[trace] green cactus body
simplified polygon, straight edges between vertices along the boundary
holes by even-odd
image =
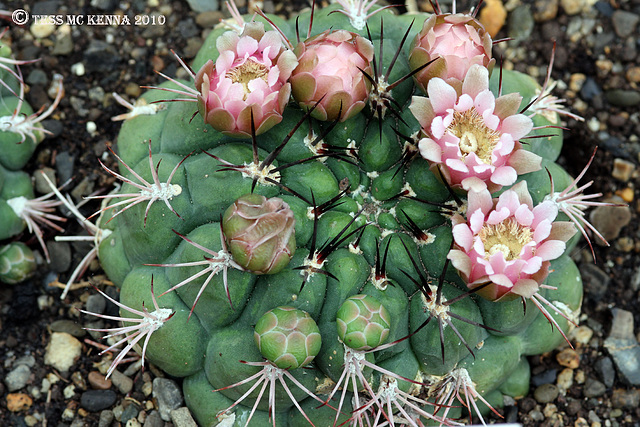
[[[267,312],[286,305],[287,310],[304,310],[316,323],[323,347],[313,350],[316,359],[305,369],[290,371],[306,388],[326,398],[342,370],[344,350],[337,331],[349,337],[351,325],[335,321],[345,315],[340,307],[350,298],[375,299],[386,307],[379,341],[355,346],[363,350],[377,347],[388,336],[389,342],[413,336],[366,358],[404,377],[430,379],[444,378],[457,368],[465,368],[480,394],[493,392],[522,395],[524,387],[511,377],[529,371],[523,356],[553,349],[563,338],[529,302],[525,313],[520,300],[493,303],[478,296],[465,296],[466,287],[455,268],[446,261],[453,241],[450,218],[459,207],[438,174],[418,153],[415,143],[407,142],[392,129],[409,136],[421,127],[407,111],[411,95],[417,93],[410,80],[392,90],[406,125],[391,113],[386,115],[380,128],[375,120],[368,122],[369,108],[352,118],[337,124],[321,143],[336,150],[351,146],[358,154],[315,158],[307,136],[322,134],[331,124],[302,119],[304,114],[293,102],[285,109],[282,122],[256,138],[258,164],[267,158],[299,123],[299,127],[270,165],[255,180],[245,171],[256,165],[250,139],[234,139],[210,129],[195,112],[194,103],[173,102],[155,114],[130,118],[123,125],[117,143],[123,160],[144,178],[151,178],[147,142],[150,138],[154,166],[160,159],[159,180],[163,183],[180,160],[172,181],[182,189],[169,200],[178,217],[163,202],[155,202],[145,214],[146,203],[141,203],[112,218],[105,214],[100,226],[114,231],[100,243],[99,258],[109,276],[121,289],[121,299],[137,308],[148,296],[148,282],[153,274],[157,290],[165,291],[181,283],[177,290],[158,297],[158,303],[177,312],[150,340],[146,358],[172,375],[184,377],[185,399],[201,425],[242,426],[259,392],[255,390],[223,421],[216,416],[249,390],[249,384],[223,389],[256,374],[260,368],[239,361],[261,362],[263,356],[275,363],[271,349],[258,339],[259,350],[250,331],[255,324],[258,337],[277,326],[261,317]],[[226,295],[222,269],[210,277],[207,272],[186,283],[208,265],[176,266],[200,261],[210,256],[192,243],[220,254],[225,248],[220,236],[220,219],[237,198],[250,194],[283,199],[295,218],[295,252],[276,274],[257,275],[232,265],[225,274],[230,296]],[[546,283],[560,288],[544,292],[545,298],[575,314],[579,308],[582,291],[579,274],[567,256],[553,262]],[[569,183],[566,173],[554,163],[561,145],[561,130],[556,137],[526,146],[544,157],[543,170],[518,178],[527,180],[535,204],[542,201],[550,189],[544,166],[549,168],[559,190]],[[369,21],[375,52],[379,52],[380,16],[384,16],[384,67],[389,63],[411,21],[386,10]],[[529,77],[504,69],[502,93],[519,92],[525,106],[540,87]],[[282,390],[277,391],[277,425],[301,426],[304,418]],[[321,10],[314,20],[313,35],[336,26],[354,31],[342,14],[328,14],[334,6]],[[195,69],[216,56],[215,41],[222,31],[214,30],[195,59]],[[336,412],[326,407],[305,411],[316,425],[332,425]],[[404,76],[409,70],[407,41],[399,54],[390,81]],[[259,405],[251,425],[270,425],[267,402]],[[320,406],[300,390],[292,391],[305,409]],[[177,96],[169,92],[151,91],[142,96],[149,102]],[[308,362],[305,357],[291,356],[281,369],[300,367]],[[295,22],[277,22],[292,41]],[[410,30],[409,41],[420,30],[422,15]],[[309,21],[308,13],[300,16],[300,29]],[[364,373],[375,384],[380,380],[368,370]],[[435,298],[443,274],[441,300]],[[398,387],[407,391],[412,384],[399,382]],[[315,216],[312,201],[323,209]],[[570,325],[556,316],[564,331]]]

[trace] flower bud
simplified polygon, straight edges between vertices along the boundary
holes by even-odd
[[[390,326],[390,315],[388,311],[378,300],[371,296],[367,295],[356,295],[347,299],[342,305],[338,311],[336,317],[338,335],[340,339],[344,344],[353,349],[359,351],[364,351],[373,349],[384,343],[389,334]]]
[[[344,30],[334,31],[328,30],[297,45],[295,51],[299,62],[291,76],[292,93],[297,102],[305,109],[309,109],[317,104],[311,115],[318,120],[329,121],[339,119],[344,121],[354,116],[364,108],[368,95],[370,85],[363,73],[371,74],[370,63],[373,58],[373,46],[370,41],[354,33]]]
[[[293,212],[284,201],[276,197],[268,199],[263,196],[255,194],[248,194],[240,198],[229,207],[224,215],[222,224],[223,232],[228,249],[236,263],[245,269],[257,274],[273,274],[282,270],[294,255],[296,247],[295,238],[295,220]]]
[[[319,352],[321,345],[321,338],[318,326],[308,313],[291,307],[278,307],[262,315],[256,324],[254,331],[254,339],[262,355],[280,369],[293,369],[305,366],[311,362]]]
[[[492,57],[492,39],[481,23],[468,14],[448,14],[438,15],[434,14],[425,22],[421,31],[414,40],[409,59],[411,69],[414,70],[434,59],[435,61],[414,76],[417,84],[426,93],[428,81],[437,76],[450,84],[462,81],[472,65],[477,64],[492,69],[495,61]]]
[[[14,242],[7,245],[0,247],[0,281],[9,284],[17,284],[31,277],[35,272],[36,268],[36,264],[33,252],[24,244],[20,242]]]
[[[297,63],[295,55],[283,47],[279,34],[275,31],[265,31],[261,23],[254,22],[246,24],[241,36],[234,31],[226,32],[217,39],[217,47],[220,54],[215,63],[210,60],[197,72],[195,79],[195,87],[200,93],[198,97],[199,112],[207,123],[217,130],[232,136],[251,136],[251,119],[252,111],[256,134],[261,134],[280,122],[285,107],[289,100],[291,89],[288,80]]]

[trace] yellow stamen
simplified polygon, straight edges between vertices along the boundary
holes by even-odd
[[[242,64],[233,68],[226,73],[226,77],[232,80],[232,82],[242,84],[245,93],[244,98],[245,100],[247,96],[251,91],[248,86],[251,81],[260,78],[267,82],[269,70],[266,66],[249,59]]]
[[[460,139],[459,145],[464,160],[468,154],[474,152],[483,163],[488,164],[492,164],[492,153],[500,137],[500,132],[491,129],[487,127],[481,115],[477,112],[475,107],[463,112],[454,112],[452,122],[446,130]]]
[[[533,240],[533,232],[530,227],[524,226],[520,224],[513,218],[509,218],[498,224],[485,224],[478,235],[484,244],[485,254],[485,258],[487,259],[498,252],[502,252],[506,261],[514,260],[519,257],[523,247]]]

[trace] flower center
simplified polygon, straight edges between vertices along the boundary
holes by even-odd
[[[233,82],[242,84],[245,94],[243,99],[246,99],[247,94],[251,92],[248,86],[251,81],[259,78],[267,82],[269,70],[265,65],[256,62],[250,59],[248,59],[242,64],[231,69],[226,73],[226,77],[230,79]]]
[[[459,138],[459,146],[464,160],[469,153],[475,153],[482,163],[488,164],[492,164],[492,153],[500,137],[500,133],[487,127],[481,115],[477,112],[475,107],[463,112],[455,111],[453,115],[453,120],[447,129],[451,134]]]
[[[484,245],[486,260],[498,252],[502,252],[506,261],[510,261],[518,258],[524,246],[533,240],[533,232],[530,227],[520,225],[514,218],[509,218],[498,224],[485,224],[478,234]]]

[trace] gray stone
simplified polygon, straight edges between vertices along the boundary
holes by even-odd
[[[71,252],[70,245],[66,242],[59,242],[53,240],[45,242],[49,254],[50,260],[49,266],[51,270],[60,273],[67,271],[71,264]]]
[[[622,207],[614,206],[599,206],[593,210],[589,216],[591,224],[598,230],[607,241],[611,242],[618,237],[623,227],[625,227],[630,222],[631,216],[630,209],[626,206]],[[604,245],[601,240],[597,238],[593,240],[600,245]],[[619,203],[617,199],[615,200],[611,200],[612,202]]]
[[[190,7],[193,11],[198,12],[215,11],[219,10],[219,4],[217,0],[187,0]]]
[[[611,280],[609,276],[597,266],[591,263],[586,263],[581,269],[583,283],[585,290],[589,297],[596,301],[601,301],[602,299],[607,293],[608,286]]]
[[[153,381],[153,396],[157,401],[158,405],[158,409],[163,420],[166,421],[171,421],[170,412],[174,409],[181,407],[183,400],[183,395],[178,385],[172,380],[164,378],[155,378]]]
[[[113,383],[118,389],[122,394],[129,394],[133,387],[133,380],[120,372],[116,370],[114,370],[111,376],[111,379]]]
[[[155,410],[153,410],[153,411],[149,413],[145,420],[143,427],[163,427],[164,425],[164,421],[163,421],[159,412]]]
[[[68,152],[64,151],[56,154],[56,168],[57,174],[61,182],[65,182],[73,176],[74,172],[75,157]]]
[[[24,365],[30,368],[34,367],[36,363],[35,357],[32,355],[26,355],[17,359],[13,362],[13,366],[16,367],[20,365]]]
[[[601,94],[602,94],[602,90],[596,81],[591,77],[587,77],[580,91],[580,95],[584,100],[588,101]]]
[[[605,94],[607,101],[613,105],[623,107],[628,107],[635,106],[640,104],[640,92],[632,90],[622,89],[614,89],[608,90]]]
[[[177,427],[198,427],[192,416],[188,408],[186,407],[181,407],[170,412],[172,423]]]
[[[613,386],[615,378],[615,370],[611,358],[607,357],[603,357],[597,361],[594,365],[595,370],[599,375],[604,384],[609,388]]]
[[[111,390],[90,390],[82,393],[80,403],[81,407],[91,412],[98,412],[110,407],[116,402],[117,394]]]
[[[42,175],[42,173],[46,174],[49,179],[54,184],[56,181],[55,171],[51,168],[46,167],[37,171],[33,174],[34,184],[36,191],[41,194],[46,194],[51,192],[51,187],[47,183]]]
[[[113,411],[104,409],[106,410],[101,411],[99,421],[98,427],[110,427],[115,417]]]
[[[86,311],[98,314],[103,314],[105,310],[107,300],[100,294],[96,293],[89,296],[86,303]]]
[[[118,0],[91,0],[91,6],[95,7],[103,11],[108,12],[114,12],[118,5]]]
[[[585,397],[598,397],[603,395],[606,391],[606,386],[601,382],[590,377],[587,377],[586,381],[584,386],[583,393]]]
[[[64,33],[62,34],[57,34],[52,52],[52,54],[56,56],[60,56],[69,55],[73,50],[74,45],[72,37],[70,33]]]
[[[548,369],[539,374],[535,375],[531,377],[531,385],[535,387],[540,386],[544,384],[550,384],[555,382],[557,377],[557,369]]]
[[[558,387],[553,384],[544,384],[536,388],[534,392],[534,397],[538,403],[543,404],[553,402],[558,396],[559,392]]]
[[[75,322],[71,320],[65,319],[61,319],[55,321],[51,323],[50,328],[52,332],[64,332],[69,334],[75,337],[79,338],[83,337],[86,333],[82,326]]]
[[[29,74],[26,79],[26,82],[31,85],[46,85],[48,81],[46,73],[43,70],[39,69],[33,69]]]
[[[508,33],[509,37],[518,40],[523,40],[529,38],[533,30],[535,23],[529,6],[524,5],[524,6],[516,8],[509,14],[508,23]]]
[[[211,29],[220,22],[220,20],[224,18],[224,15],[219,11],[208,11],[200,13],[196,16],[196,24],[202,28],[207,29]]]
[[[612,15],[612,22],[614,30],[619,37],[625,38],[633,34],[636,26],[640,20],[640,16],[634,13],[622,10],[616,10]]]
[[[635,338],[634,331],[634,320],[633,313],[622,309],[614,308],[612,310],[613,317],[611,329],[609,334],[609,338],[629,339],[632,340]]]
[[[22,364],[17,366],[6,375],[4,382],[9,392],[13,392],[21,389],[26,386],[29,381],[31,374],[31,369],[26,365]]]
[[[126,407],[122,413],[120,417],[120,422],[124,425],[126,425],[128,421],[137,417],[139,412],[139,407],[135,404],[132,403]]]
[[[640,385],[640,346],[635,339],[623,339],[610,337],[606,339],[604,344],[613,358],[615,364],[624,381],[632,386],[636,386]]]
[[[120,57],[115,48],[115,47],[101,40],[93,39],[84,53],[84,61],[85,69],[89,72],[105,72],[114,70],[120,62]]]

